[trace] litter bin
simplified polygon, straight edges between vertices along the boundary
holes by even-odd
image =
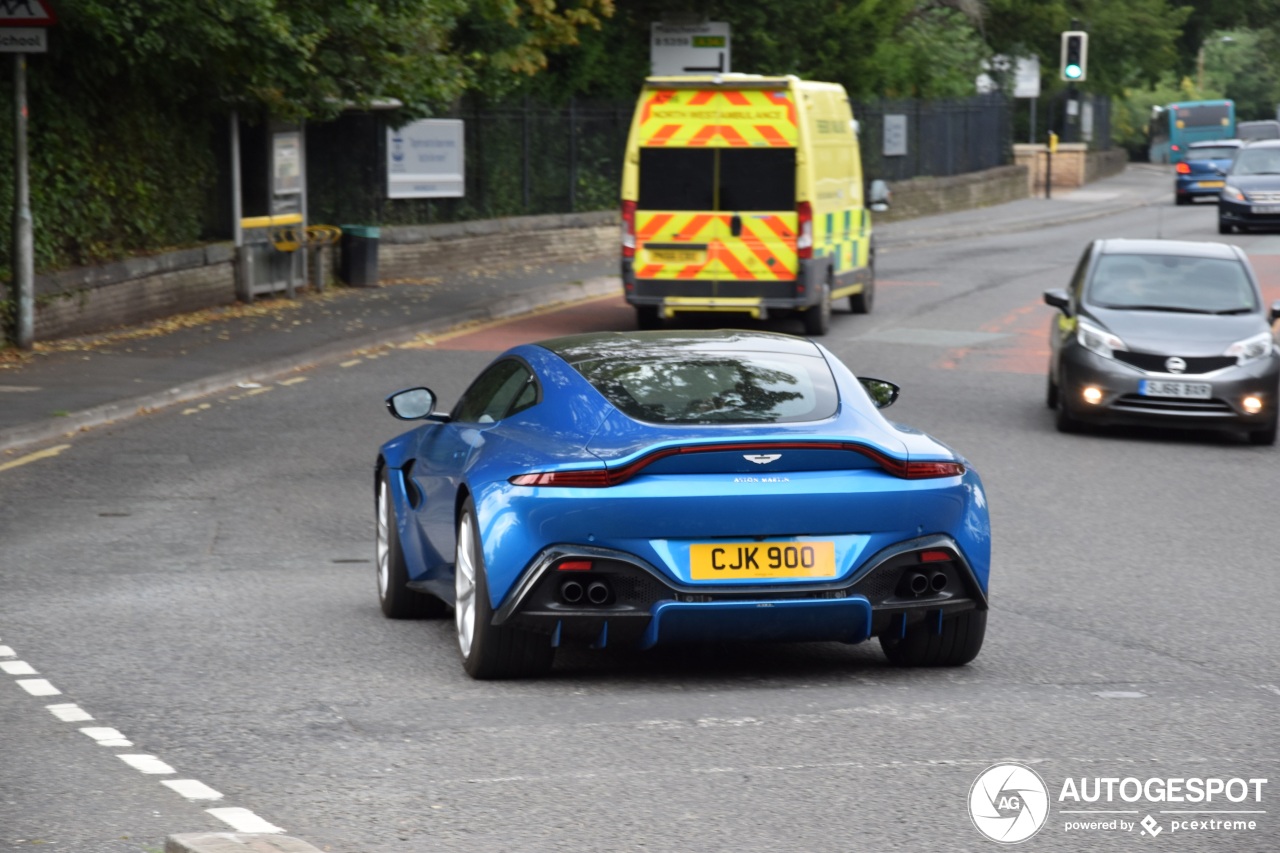
[[[339,277],[349,286],[368,287],[376,286],[378,282],[378,246],[380,235],[380,228],[376,226],[341,225]]]

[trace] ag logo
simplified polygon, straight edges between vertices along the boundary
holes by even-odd
[[[968,802],[969,813],[976,828],[986,837],[999,843],[1014,844],[1027,840],[1037,833],[1046,822],[1049,811],[1049,800],[1047,788],[1041,777],[1033,770],[1023,765],[1014,763],[1003,763],[991,766],[977,777],[970,790]]]

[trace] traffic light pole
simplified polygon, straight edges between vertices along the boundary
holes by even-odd
[[[26,76],[26,54],[17,52],[14,57],[14,161],[15,166],[12,267],[13,297],[16,304],[16,343],[19,349],[28,350],[33,348],[34,328],[34,256],[33,219],[30,207],[28,168],[27,122],[28,118]]]

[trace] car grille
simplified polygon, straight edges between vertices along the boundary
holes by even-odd
[[[1136,412],[1153,413],[1204,415],[1231,414],[1235,413],[1228,404],[1220,400],[1196,400],[1180,398],[1168,398],[1141,396],[1134,394],[1127,394],[1118,398],[1112,406],[1116,409]]]
[[[1115,351],[1114,356],[1117,360],[1147,371],[1165,373],[1169,372],[1166,366],[1169,355],[1155,354],[1126,351]],[[1237,358],[1228,356],[1215,356],[1211,357],[1183,357],[1186,367],[1183,373],[1192,375],[1208,373],[1228,367],[1237,365]]]
[[[1269,203],[1280,203],[1280,191],[1251,191],[1246,194],[1250,200],[1254,202]]]

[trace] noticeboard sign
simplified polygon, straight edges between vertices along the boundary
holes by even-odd
[[[48,49],[47,29],[35,27],[13,28],[0,28],[0,53],[45,53]]]
[[[904,114],[886,114],[883,118],[883,156],[905,156],[908,152],[908,117]]]
[[[459,119],[425,119],[397,128],[387,128],[387,197],[392,199],[417,198],[459,197],[465,196],[465,168],[464,121]]]
[[[731,50],[730,25],[726,22],[704,22],[691,24],[655,23],[651,24],[651,74],[655,76],[681,76],[726,73],[731,70],[730,54]]]

